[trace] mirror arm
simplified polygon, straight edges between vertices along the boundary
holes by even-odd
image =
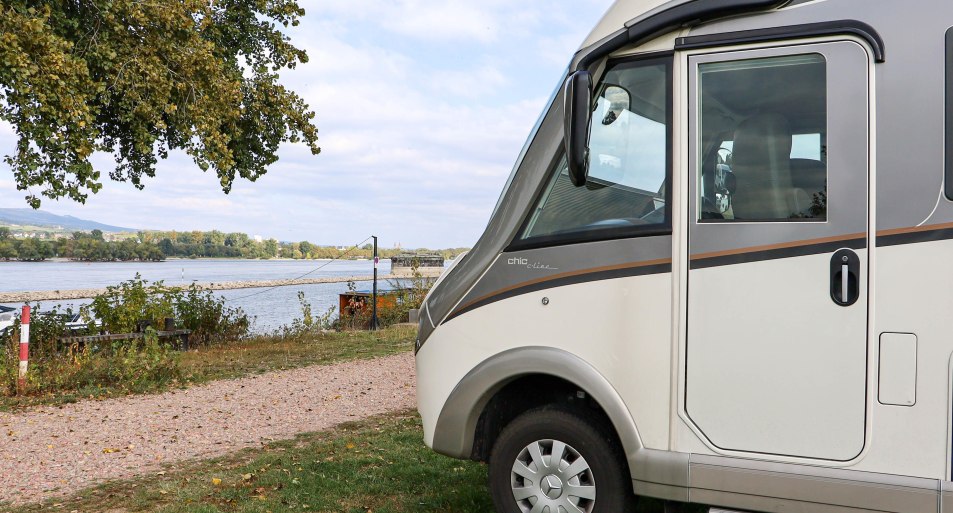
[[[586,185],[588,175],[589,153],[588,142],[590,131],[592,97],[593,91],[592,76],[588,71],[582,70],[574,73],[567,78],[565,89],[565,110],[564,115],[565,123],[564,127],[565,131],[564,142],[570,179],[577,188]]]

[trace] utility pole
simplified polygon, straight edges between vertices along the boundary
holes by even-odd
[[[378,328],[377,305],[378,287],[378,266],[379,262],[378,251],[378,236],[372,236],[373,240],[373,256],[374,260],[373,277],[372,308],[372,314],[371,329],[376,331]]]

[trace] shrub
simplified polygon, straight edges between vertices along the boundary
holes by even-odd
[[[181,321],[183,328],[191,330],[190,344],[208,345],[215,343],[224,343],[237,341],[249,337],[251,321],[247,314],[240,308],[227,307],[224,298],[208,290],[203,290],[192,284],[186,290],[176,289],[174,307],[175,317]]]
[[[161,343],[153,330],[148,330],[144,339],[119,341],[104,345],[82,345],[76,344],[55,346],[54,341],[64,334],[57,331],[53,322],[44,320],[52,315],[41,315],[31,322],[31,342],[28,378],[25,390],[18,391],[26,395],[48,394],[69,391],[95,391],[110,387],[130,392],[140,392],[162,388],[181,378],[178,362],[179,355],[169,344]],[[0,358],[0,395],[17,395],[19,329],[18,325],[12,335],[3,337]]]
[[[97,319],[101,324],[102,329],[111,333],[125,333],[134,332],[142,320],[161,330],[167,317],[176,319],[182,328],[191,330],[190,344],[204,345],[238,340],[249,336],[250,320],[243,310],[226,306],[224,298],[208,290],[201,289],[193,284],[186,288],[164,286],[162,281],[151,283],[137,274],[134,279],[107,288],[107,292],[96,297],[84,310],[86,317]]]
[[[32,317],[30,333],[30,367],[27,386],[21,393],[42,394],[69,391],[113,389],[122,391],[137,392],[160,389],[181,378],[178,354],[171,340],[159,340],[155,328],[163,328],[165,318],[177,318],[180,327],[191,330],[190,340],[193,345],[206,345],[243,339],[249,335],[250,320],[242,310],[227,307],[223,298],[193,285],[186,289],[165,286],[162,282],[150,283],[137,275],[134,279],[109,288],[81,311],[88,325],[81,328],[67,327],[67,322],[73,315],[73,310],[55,307]],[[18,318],[9,333],[0,336],[0,394],[17,394],[18,354],[20,324]],[[135,333],[143,320],[151,325],[141,337],[102,343],[81,344],[62,342],[64,336],[94,334],[98,332],[119,333]]]
[[[335,307],[332,306],[328,311],[321,315],[314,315],[312,305],[306,299],[303,291],[298,291],[297,296],[299,301],[301,316],[292,320],[290,324],[285,325],[276,330],[272,335],[279,338],[299,338],[316,335],[322,332],[332,329],[334,325],[334,319]]]
[[[42,309],[42,305],[38,303],[30,308],[34,313],[31,319],[30,328],[30,349],[31,357],[44,357],[63,353],[71,349],[59,341],[61,337],[72,335],[84,335],[92,332],[92,327],[67,327],[68,321],[76,315],[72,308],[55,306],[48,310]],[[20,319],[18,315],[6,336],[15,335],[13,338],[17,345],[19,341]]]

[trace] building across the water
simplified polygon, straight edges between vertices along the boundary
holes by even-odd
[[[415,267],[420,275],[426,277],[435,277],[440,275],[444,269],[444,259],[441,255],[426,254],[428,255],[406,254],[391,257],[391,273],[398,276],[413,276]]]

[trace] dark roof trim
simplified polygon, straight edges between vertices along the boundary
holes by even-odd
[[[790,258],[827,253],[831,253],[839,249],[847,248],[856,250],[865,249],[867,245],[867,233],[862,233],[845,236],[802,241],[751,248],[746,248],[711,254],[691,255],[690,268],[692,270],[764,261]]]
[[[953,239],[953,223],[944,223],[940,224],[930,225],[925,226],[884,230],[877,232],[877,247],[884,247],[949,240]]]
[[[879,63],[885,62],[885,45],[883,39],[875,29],[866,23],[854,20],[840,20],[836,21],[787,26],[707,35],[685,37],[676,39],[676,50],[736,45],[775,41],[801,39],[834,35],[854,35],[866,41],[873,49],[875,61]]]
[[[628,45],[639,45],[679,28],[695,26],[715,19],[778,8],[786,4],[791,0],[693,0],[659,12],[644,19],[627,24],[625,29],[618,32],[607,39],[580,52],[581,56],[575,70],[586,69],[601,58]]]

